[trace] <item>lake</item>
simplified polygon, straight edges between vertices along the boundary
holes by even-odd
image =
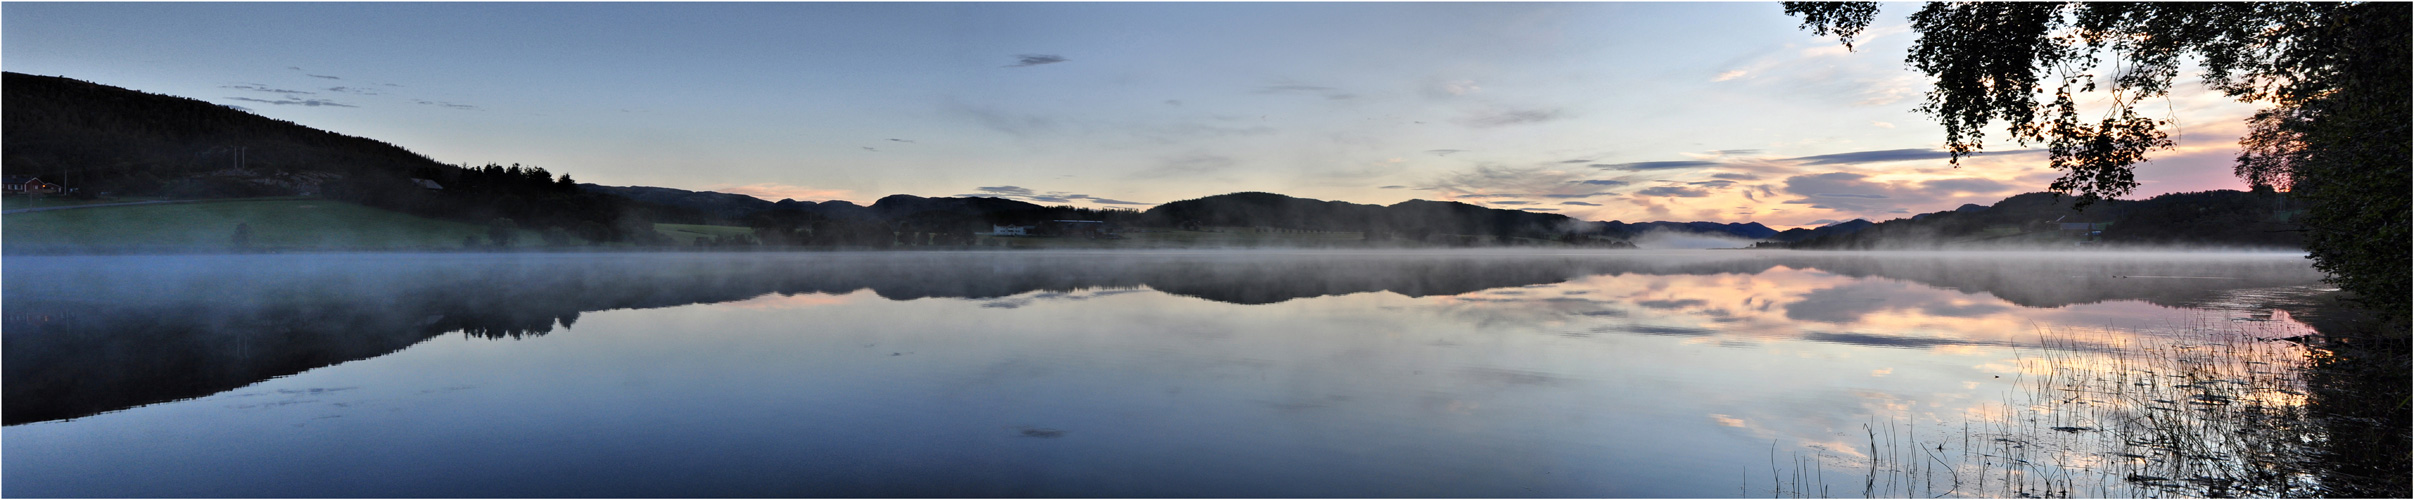
[[[1318,497],[1719,497],[1880,492],[1984,494],[1937,485],[1946,474],[1970,482],[2011,446],[2042,446],[2001,432],[2024,427],[2100,430],[2069,411],[2038,419],[2034,381],[2056,372],[2040,362],[2127,367],[2141,346],[2206,346],[2210,334],[2253,345],[2310,331],[2276,308],[2326,288],[2299,253],[1622,251],[1258,251],[515,254],[387,254],[9,257],[5,263],[4,495],[8,496],[471,497],[767,496]]]

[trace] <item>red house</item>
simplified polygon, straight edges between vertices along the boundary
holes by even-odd
[[[5,194],[51,194],[63,191],[63,187],[57,184],[42,181],[35,177],[27,176],[6,176],[4,190]]]

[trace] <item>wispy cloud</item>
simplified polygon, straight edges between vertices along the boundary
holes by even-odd
[[[1791,158],[1786,161],[1801,162],[1802,165],[1834,165],[1941,159],[1950,158],[1950,153],[1941,150],[1927,149],[1895,149],[1891,150],[1862,151]],[[1982,153],[1988,155],[2008,155],[2044,152],[2043,148]]]
[[[1305,95],[1316,96],[1331,100],[1344,100],[1356,97],[1356,95],[1336,88],[1323,86],[1296,84],[1278,84],[1259,88],[1253,92],[1259,94],[1284,95]]]
[[[379,95],[378,92],[368,89],[345,86],[328,87],[325,90],[333,92],[344,93],[359,95]]]
[[[1735,180],[1744,181],[1761,179],[1758,175],[1747,173],[1741,173],[1723,172],[1711,174],[1711,177],[1716,179]]]
[[[1591,167],[1614,170],[1641,171],[1700,168],[1720,165],[1721,162],[1692,160],[1683,160],[1681,161],[1658,161],[1609,164],[1592,164]]]
[[[1912,210],[1929,211],[1970,202],[1983,202],[2002,198],[2018,191],[2019,187],[2003,182],[1977,177],[1895,181],[1872,180],[1868,175],[1848,171],[1790,176],[1784,182],[1783,192],[1798,197],[1781,203],[1791,205],[1807,205],[1811,208],[1837,211],[1853,217],[1865,217],[1883,214],[1908,213]]]
[[[357,106],[332,101],[317,99],[287,99],[273,100],[239,97],[226,97],[226,99],[275,105],[296,105],[310,107],[334,107],[357,108]]]
[[[1516,168],[1493,165],[1482,165],[1469,170],[1447,174],[1416,188],[1440,192],[1445,199],[1557,199],[1584,198],[1614,194],[1600,191],[1601,187],[1625,185],[1624,181],[1586,179],[1581,174],[1545,168]]]
[[[336,76],[325,75],[311,74],[307,74],[307,76],[324,79],[340,80],[343,78]]]
[[[1656,197],[1701,197],[1708,196],[1708,191],[1680,186],[1660,186],[1643,189],[1635,192],[1635,196]]]
[[[1424,151],[1424,152],[1438,156],[1447,156],[1455,153],[1464,152],[1464,150],[1452,149],[1436,149]]]
[[[1009,185],[981,187],[976,188],[977,193],[956,195],[960,197],[990,197],[1021,200],[1042,203],[1063,203],[1086,202],[1095,204],[1135,206],[1150,205],[1149,203],[1103,198],[1090,195],[1055,191],[1042,192],[1027,188]]]
[[[1009,185],[1009,186],[976,187],[976,191],[983,193],[1005,196],[1031,196],[1035,193],[1027,188]]]
[[[479,110],[479,107],[472,105],[462,104],[440,101],[434,101],[418,99],[414,99],[413,102],[423,105],[427,105],[459,110]]]
[[[1595,207],[1602,206],[1598,204],[1580,201],[1564,201],[1559,203],[1560,205],[1587,206]]]
[[[1068,59],[1058,55],[1050,54],[1022,54],[1017,56],[1017,62],[1003,67],[1025,67],[1066,62]]]
[[[1460,119],[1459,123],[1468,126],[1482,128],[1541,123],[1565,118],[1569,116],[1564,110],[1557,108],[1498,108],[1475,112]]]
[[[268,93],[289,94],[316,94],[314,92],[275,88],[260,84],[242,83],[243,84],[225,85],[220,87],[222,88],[260,92]]]

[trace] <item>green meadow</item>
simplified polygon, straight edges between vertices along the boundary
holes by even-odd
[[[485,226],[426,218],[325,199],[282,198],[214,201],[173,204],[99,207],[0,215],[0,244],[21,249],[74,247],[128,249],[231,249],[238,225],[248,224],[250,247],[268,249],[391,250],[462,248],[465,240],[475,236],[483,244],[488,231]],[[514,241],[514,247],[542,246],[541,232],[521,229]]]

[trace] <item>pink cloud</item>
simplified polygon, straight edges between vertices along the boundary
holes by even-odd
[[[850,190],[818,188],[771,183],[756,183],[741,185],[722,185],[705,188],[710,191],[748,195],[771,201],[777,201],[783,199],[792,199],[802,201],[817,201],[840,200],[858,197]]]

